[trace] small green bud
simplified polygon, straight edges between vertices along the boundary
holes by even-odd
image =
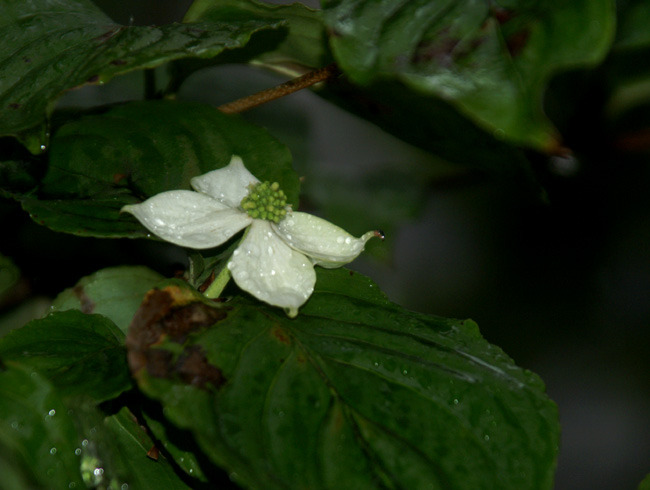
[[[260,219],[267,220],[278,223],[286,216],[286,210],[287,202],[285,193],[279,187],[277,182],[271,183],[267,181],[249,186],[249,194],[241,201],[240,206],[248,215],[255,219]]]

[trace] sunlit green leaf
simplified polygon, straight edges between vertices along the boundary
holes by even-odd
[[[408,2],[355,0],[323,1],[324,20],[329,29],[331,46],[337,61],[346,74],[357,84],[366,85],[384,79],[396,80],[423,96],[434,95],[449,102],[475,122],[501,138],[545,151],[553,151],[558,145],[558,136],[541,111],[542,94],[549,77],[558,71],[580,65],[593,64],[603,59],[613,38],[615,17],[613,0],[550,1],[542,3],[525,0],[513,1],[499,6],[484,2],[419,0]]]
[[[291,156],[288,149],[263,129],[248,123],[237,115],[226,115],[211,107],[198,104],[167,101],[134,102],[113,108],[104,114],[85,117],[65,125],[55,134],[52,143],[50,164],[38,196],[23,199],[23,206],[36,221],[54,230],[88,236],[113,237],[137,237],[146,235],[146,231],[132,216],[119,214],[122,207],[167,190],[189,189],[190,178],[228,164],[233,153],[241,156],[247,168],[259,179],[279,182],[292,204],[297,205],[299,181],[291,166]]]
[[[0,471],[0,488],[15,489],[85,488],[79,471],[80,459],[75,453],[80,443],[76,429],[67,409],[49,382],[31,369],[8,361],[0,371],[0,455],[0,466],[11,464],[10,471]]]
[[[111,321],[99,315],[87,315],[75,310],[64,312],[54,313],[42,319],[33,321],[0,339],[0,359],[7,361],[16,361],[37,371],[49,379],[61,394],[67,396],[77,396],[82,395],[98,402],[113,398],[132,387],[126,363],[126,354],[123,341],[124,335]]]
[[[212,57],[226,49],[238,48],[246,44],[254,32],[265,29],[277,29],[280,23],[274,21],[249,21],[218,24],[174,24],[162,26],[127,26],[116,24],[88,0],[35,0],[28,2],[20,0],[8,0],[0,3],[0,64],[6,76],[0,78],[0,105],[4,114],[0,124],[0,136],[9,135],[17,136],[34,152],[42,151],[49,142],[45,120],[53,108],[53,103],[64,91],[89,83],[103,83],[115,75],[138,69],[151,68],[172,60],[185,57]]]
[[[131,367],[142,391],[163,403],[168,419],[191,432],[205,453],[244,486],[259,488],[339,488],[352,481],[354,488],[513,489],[552,489],[559,430],[555,405],[544,395],[544,386],[536,375],[516,367],[502,351],[483,340],[473,322],[436,318],[407,311],[387,301],[370,280],[345,270],[320,271],[316,290],[296,319],[290,319],[280,310],[241,298],[216,306],[209,306],[180,284],[149,293],[128,334]],[[163,305],[167,314],[151,315]]]

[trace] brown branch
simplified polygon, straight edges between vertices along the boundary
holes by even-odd
[[[304,75],[286,82],[282,84],[220,106],[217,108],[222,112],[230,114],[243,112],[263,104],[285,96],[324,81],[337,77],[341,72],[334,63],[324,67],[308,73]]]

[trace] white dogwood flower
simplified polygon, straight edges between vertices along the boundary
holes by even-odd
[[[246,169],[240,157],[233,156],[228,166],[191,179],[191,185],[197,192],[185,190],[168,191],[156,195],[139,204],[123,206],[122,210],[132,214],[155,235],[174,244],[196,249],[212,248],[222,244],[244,228],[249,228],[228,263],[227,267],[238,286],[262,301],[284,308],[290,316],[295,316],[300,306],[304,304],[313,292],[316,279],[313,264],[328,268],[339,267],[354,260],[363,250],[366,242],[373,236],[382,236],[380,232],[370,231],[358,239],[331,223],[310,214],[292,211],[286,202],[286,196],[277,183],[261,182]]]

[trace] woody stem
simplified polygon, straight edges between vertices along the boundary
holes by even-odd
[[[217,108],[224,113],[240,113],[266,103],[285,96],[324,81],[337,77],[341,72],[335,64],[331,64],[321,68],[310,72],[304,75],[286,82],[282,84],[220,106]]]

